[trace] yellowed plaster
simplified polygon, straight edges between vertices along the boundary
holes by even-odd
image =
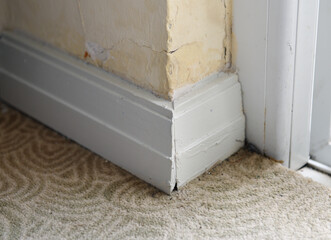
[[[45,41],[62,49],[74,55],[82,57],[84,54],[83,50],[85,47],[84,35],[78,10],[76,1],[74,0],[8,0],[8,21],[7,28],[23,31],[41,40]]]
[[[93,64],[118,75],[152,91],[156,94],[166,98],[171,98],[172,92],[176,89],[196,82],[215,72],[221,71],[228,67],[231,59],[231,0],[93,0],[0,0],[0,4],[7,3],[8,7],[5,28],[20,30],[60,48]]]
[[[194,83],[213,73],[220,71],[228,67],[227,63],[230,62],[230,55],[231,41],[229,35],[231,31],[231,0],[168,0],[168,20],[167,27],[169,36],[168,41],[168,54],[167,71],[169,86],[169,94],[171,98],[172,91],[183,86]]]
[[[85,33],[86,42],[90,42],[95,43],[103,47],[108,52],[108,56],[107,60],[101,63],[102,67],[132,81],[137,84],[152,91],[157,94],[166,97],[168,92],[168,85],[165,68],[167,59],[166,51],[168,34],[166,28],[167,4],[167,0],[98,0],[94,1],[86,0],[79,0],[80,6],[80,10]]]
[[[156,94],[163,97],[167,98],[168,88],[168,83],[166,80],[166,72],[165,68],[167,60],[167,55],[164,51],[158,52],[154,51],[147,47],[137,47],[136,43],[129,40],[124,40],[109,50],[109,59],[102,64],[103,68],[107,69],[112,71],[118,75],[129,79],[140,86],[152,90]],[[123,69],[127,69],[127,71],[123,71]]]
[[[204,43],[202,42],[195,42],[183,46],[179,49],[173,54],[168,54],[167,71],[170,90],[174,90],[178,88],[182,87],[188,84],[192,84],[215,72],[219,71],[224,65],[224,59],[221,57],[223,53],[222,49],[216,48],[205,48]]]

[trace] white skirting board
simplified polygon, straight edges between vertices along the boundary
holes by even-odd
[[[170,194],[176,185],[180,187],[218,162],[227,158],[243,146],[245,121],[242,109],[241,89],[236,74],[217,74],[175,95],[174,99],[170,101],[159,98],[149,92],[113,75],[57,50],[14,33],[3,33],[0,40],[0,98],[10,104],[59,132],[165,192]]]

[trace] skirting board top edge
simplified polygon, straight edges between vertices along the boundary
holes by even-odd
[[[195,84],[190,85],[174,90],[173,97],[171,100],[166,100],[155,95],[151,92],[134,84],[133,83],[114,74],[92,65],[80,59],[47,44],[39,42],[20,32],[11,32],[5,31],[0,33],[3,42],[16,43],[25,48],[31,49],[39,54],[44,55],[45,52],[48,56],[52,56],[59,64],[71,65],[76,72],[82,72],[90,76],[89,80],[93,79],[95,83],[107,89],[112,89],[117,88],[116,91],[121,91],[122,94],[131,98],[138,103],[141,101],[145,104],[152,104],[163,109],[168,110],[171,112],[176,108],[186,104],[193,98],[200,98],[206,92],[205,89],[210,92],[213,87],[215,91],[220,91],[218,82],[228,82],[220,86],[223,90],[225,85],[234,85],[238,80],[238,76],[233,73],[218,72],[206,77]]]
[[[22,47],[22,49],[30,49],[38,55],[43,56],[47,55],[47,59],[51,57],[53,61],[61,66],[65,65],[66,67],[70,66],[72,71],[81,75],[84,74],[90,81],[93,80],[98,85],[111,91],[120,91],[121,94],[135,101],[135,102],[149,105],[152,109],[157,111],[161,108],[170,112],[167,115],[172,112],[173,108],[171,101],[158,97],[148,90],[138,86],[129,81],[114,74],[97,67],[67,53],[52,46],[35,40],[21,32],[11,32],[5,31],[0,33],[1,35],[2,41],[8,44],[15,44]]]
[[[9,42],[18,44],[25,48],[31,49],[44,56],[45,52],[48,56],[52,56],[54,60],[56,59],[58,63],[62,65],[64,63],[73,67],[76,72],[83,72],[91,77],[99,85],[108,89],[118,88],[117,91],[120,90],[122,94],[132,98],[136,101],[138,97],[145,104],[152,104],[168,110],[172,112],[174,108],[181,106],[191,99],[194,98],[199,98],[205,92],[204,89],[208,89],[209,92],[213,88],[217,91],[222,90],[217,83],[224,81],[231,85],[235,84],[238,80],[238,76],[233,73],[218,72],[208,76],[196,83],[174,90],[173,96],[171,100],[166,100],[155,95],[150,91],[140,87],[127,80],[88,63],[82,60],[52,46],[35,40],[21,32],[14,32],[5,31],[0,32],[0,36],[4,42]],[[225,83],[220,87],[224,89]]]

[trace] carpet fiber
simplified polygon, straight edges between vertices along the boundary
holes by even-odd
[[[0,103],[0,239],[331,239],[331,190],[323,186],[284,168],[280,164],[246,150],[242,150],[228,160],[218,165],[180,190],[168,196],[116,166],[22,114]]]

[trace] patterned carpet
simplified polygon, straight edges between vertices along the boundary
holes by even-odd
[[[0,239],[331,239],[331,190],[284,168],[279,164],[256,154],[243,150],[170,196],[166,195],[123,170],[22,114],[0,103]]]

